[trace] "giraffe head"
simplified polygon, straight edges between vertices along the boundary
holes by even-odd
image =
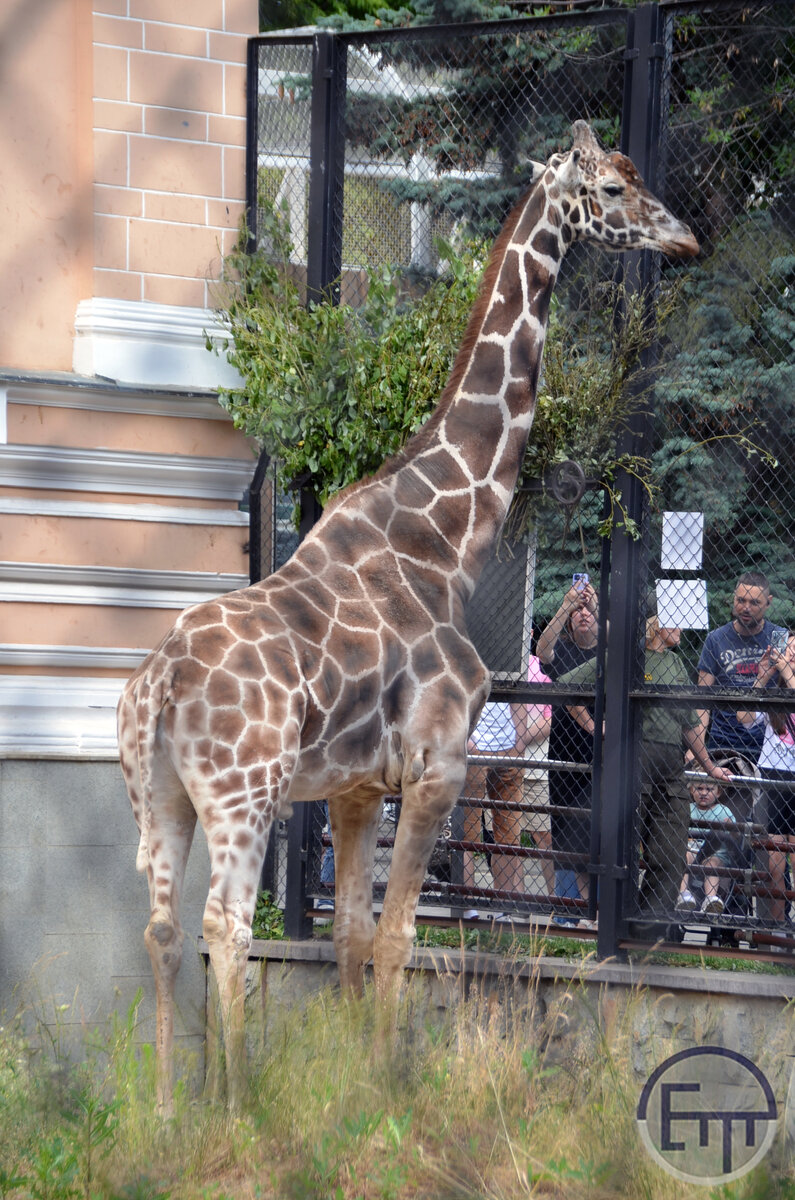
[[[568,153],[553,155],[543,169],[544,180],[549,197],[557,201],[564,220],[562,232],[565,241],[587,240],[596,242],[613,251],[645,248],[658,250],[672,257],[689,257],[698,253],[699,246],[689,228],[675,217],[648,189],[630,159],[620,153],[604,151],[586,121],[576,121],[573,126],[573,148]]]

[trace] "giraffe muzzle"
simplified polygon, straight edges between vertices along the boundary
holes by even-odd
[[[687,226],[681,225],[681,231],[676,231],[668,240],[661,244],[661,249],[666,255],[676,258],[686,258],[696,256],[700,250],[699,243]]]

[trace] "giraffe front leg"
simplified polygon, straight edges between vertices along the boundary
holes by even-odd
[[[381,803],[381,797],[366,796],[361,798],[353,794],[329,799],[329,811],[335,859],[335,910],[333,934],[341,985],[344,992],[359,997],[363,992],[364,968],[372,957],[374,936],[376,931],[372,910],[373,866]]]
[[[211,964],[215,980],[214,992],[217,999],[220,1020],[217,1024],[223,1041],[227,1086],[227,1098],[231,1108],[238,1109],[244,1097],[246,1072],[245,1023],[245,975],[251,941],[251,924],[253,905],[249,914],[234,911],[239,906],[226,904],[216,896],[210,895],[204,912],[203,933],[208,945]]]
[[[391,1008],[399,991],[403,971],[410,958],[415,935],[415,917],[420,891],[435,842],[461,791],[465,775],[465,759],[462,755],[460,762],[447,760],[427,767],[420,781],[404,787],[401,815],[396,836],[386,894],[375,937],[373,952],[376,989],[380,1003]]]

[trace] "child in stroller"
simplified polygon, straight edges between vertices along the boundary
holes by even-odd
[[[687,853],[688,868],[694,865],[703,868],[697,872],[685,871],[681,883],[677,908],[680,912],[697,910],[706,915],[741,913],[745,911],[743,898],[736,894],[735,880],[719,873],[721,868],[745,869],[750,866],[751,855],[748,843],[739,832],[725,827],[736,822],[736,815],[722,799],[721,785],[712,779],[692,781],[688,787],[691,805],[690,821],[692,834]],[[704,823],[717,826],[713,829],[704,829]]]

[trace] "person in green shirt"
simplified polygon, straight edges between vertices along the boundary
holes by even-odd
[[[699,712],[693,706],[643,705],[641,727],[639,832],[645,869],[638,896],[638,916],[669,917],[673,914],[686,861],[689,823],[689,803],[680,786],[684,767],[684,748],[689,748],[699,764],[710,777],[725,782],[731,777],[727,771],[713,762],[705,745]],[[690,684],[685,667],[676,652],[682,634],[678,628],[660,627],[654,596],[648,600],[645,637],[644,682],[651,688]],[[562,676],[557,682],[574,686],[594,686],[597,666],[594,658]],[[570,715],[588,732],[594,733],[594,722],[587,706],[569,706]],[[639,936],[665,937],[667,922],[657,926],[637,926]]]

